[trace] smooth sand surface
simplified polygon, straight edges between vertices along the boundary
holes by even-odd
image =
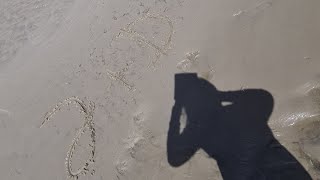
[[[216,0],[200,0],[196,1],[176,0],[77,0],[49,1],[45,0],[25,2],[18,0],[12,1],[6,0],[0,3],[0,143],[0,169],[1,179],[14,180],[66,179],[69,175],[85,179],[107,180],[214,179],[222,179],[215,161],[200,151],[186,164],[178,168],[173,168],[168,164],[166,154],[166,141],[174,90],[174,74],[181,72],[195,72],[208,80],[221,90],[238,90],[244,88],[261,88],[271,92],[275,100],[274,112],[269,122],[285,146],[292,151],[314,178],[319,177],[316,170],[299,153],[295,144],[287,138],[286,127],[318,114],[318,106],[311,103],[319,94],[307,96],[310,91],[319,87],[320,48],[320,0],[234,0],[230,1]],[[77,175],[76,170],[87,163],[87,173]],[[55,114],[41,127],[42,123],[54,110]],[[90,100],[95,104],[95,108],[89,109]],[[63,101],[74,96],[79,98]],[[90,158],[94,152],[94,163]],[[307,106],[302,106],[299,102],[303,102]],[[85,124],[92,121],[94,125]],[[83,135],[76,134],[84,131]]]

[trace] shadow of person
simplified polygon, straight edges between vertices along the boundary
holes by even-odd
[[[224,180],[296,180],[309,180],[311,177],[298,161],[276,140],[267,124],[268,119],[272,112],[274,103],[272,95],[267,91],[260,89],[247,89],[236,91],[220,91],[207,81],[198,77],[195,73],[175,74],[175,91],[174,93],[175,103],[172,109],[172,113],[168,132],[167,147],[167,155],[168,161],[171,166],[177,167],[182,165],[190,159],[199,149],[203,149],[208,155],[216,160]],[[180,133],[180,118],[182,111],[185,111],[187,118],[185,128]]]

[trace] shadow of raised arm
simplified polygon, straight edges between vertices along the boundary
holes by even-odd
[[[311,180],[311,177],[298,161],[277,141],[267,123],[270,116],[273,110],[274,102],[273,97],[268,91],[261,89],[247,89],[235,91],[219,91],[209,82],[196,76],[198,74],[190,73],[185,74],[176,74],[175,79],[175,91],[174,93],[175,103],[173,107],[169,126],[167,142],[167,155],[169,164],[174,167],[180,166],[187,162],[200,148],[216,160],[222,175],[225,180],[270,180],[277,179]],[[180,118],[183,108],[187,117],[186,126],[180,134]],[[222,102],[228,102],[226,105]]]
[[[182,165],[190,159],[198,149],[196,145],[194,141],[192,144],[193,137],[195,134],[188,130],[184,130],[181,134],[180,131],[180,117],[182,110],[182,106],[178,103],[177,103],[173,106],[172,111],[171,118],[168,132],[167,145],[167,155],[169,164],[174,167],[177,167]]]

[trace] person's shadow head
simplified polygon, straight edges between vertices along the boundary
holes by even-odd
[[[274,137],[267,123],[270,116],[273,110],[274,102],[273,97],[268,91],[261,89],[244,89],[236,91],[220,91],[208,81],[198,77],[196,73],[175,74],[175,86],[174,95],[175,103],[172,109],[172,113],[169,127],[167,143],[167,153],[168,161],[171,166],[177,167],[182,165],[190,159],[199,149],[203,149],[207,154],[216,160],[222,175],[225,180],[234,179],[248,179],[252,180],[265,179],[311,179],[309,175],[299,163]],[[183,112],[187,118],[183,130],[180,126],[180,117]]]

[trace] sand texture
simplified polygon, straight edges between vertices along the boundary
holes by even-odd
[[[76,0],[1,0],[0,5],[0,171],[2,180],[45,180],[75,179],[84,180],[186,180],[207,179],[218,180],[222,179],[217,163],[200,149],[188,162],[179,167],[171,167],[167,159],[167,136],[172,107],[174,103],[174,74],[179,73],[187,73],[194,72],[216,86],[219,90],[224,91],[258,88],[265,89],[273,95],[275,104],[269,123],[276,137],[301,163],[315,179],[320,179],[320,145],[319,141],[320,117],[320,35],[320,0],[196,0]],[[185,113],[181,113],[181,129],[186,123]]]

